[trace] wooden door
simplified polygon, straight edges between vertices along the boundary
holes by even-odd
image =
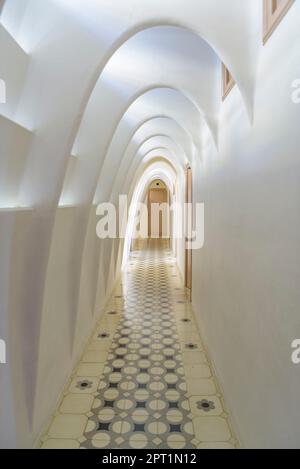
[[[189,247],[185,246],[185,286],[188,291],[187,292],[190,299],[191,299],[192,287],[192,251]],[[186,168],[186,195],[185,200],[186,204],[192,204],[193,200],[192,195],[192,171],[190,167]],[[191,240],[192,236],[192,229],[193,225],[192,214],[192,210],[186,210],[186,221],[185,219],[186,227],[186,242]]]
[[[148,234],[149,238],[153,237],[154,238],[163,238],[163,221],[162,217],[163,217],[162,213],[160,210],[158,223],[152,220],[151,211],[152,213],[151,206],[153,204],[168,204],[168,193],[166,189],[154,189],[149,189],[148,198]]]

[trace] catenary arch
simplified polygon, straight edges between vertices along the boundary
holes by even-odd
[[[69,153],[70,153],[70,152],[69,151]],[[91,176],[90,175],[90,177],[91,177]]]
[[[187,122],[189,123],[189,129],[195,141],[199,135],[199,130],[202,124],[202,120],[199,111],[191,101],[178,90],[171,88],[164,87],[163,89],[155,88],[140,96],[127,111],[122,118],[121,125],[130,125],[129,137],[126,132],[126,145],[128,145],[135,132],[149,119],[162,117],[168,116],[173,118],[183,125]],[[114,138],[120,138],[120,130],[118,127],[118,131],[114,134]]]
[[[128,189],[128,183],[130,180],[130,176],[134,171],[135,166],[141,161],[143,155],[148,152],[156,148],[164,146],[173,150],[173,153],[178,157],[176,158],[181,164],[181,166],[184,166],[184,162],[188,160],[188,156],[183,149],[179,143],[175,141],[172,137],[166,136],[161,137],[153,137],[147,140],[143,145],[139,147],[133,158],[126,178],[123,183],[122,190],[126,193]]]
[[[194,139],[192,133],[184,123],[179,122],[176,118],[171,115],[164,114],[166,115],[156,115],[148,118],[140,123],[131,134],[130,140],[129,144],[134,142],[139,136],[139,134],[145,131],[146,129],[154,124],[159,125],[162,123],[166,125],[172,125],[176,124],[179,130],[184,132],[189,140],[194,143]]]
[[[226,48],[218,38],[209,37],[208,32],[202,32],[198,29],[185,23],[179,18],[175,21],[166,17],[159,20],[145,21],[135,25],[125,31],[113,42],[97,67],[90,81],[89,87],[86,92],[85,103],[81,106],[80,116],[83,116],[94,89],[105,67],[110,60],[120,47],[133,37],[143,31],[160,26],[170,26],[179,27],[192,32],[205,40],[216,53],[230,71],[239,87],[243,96],[244,102],[249,114],[252,115],[254,79],[255,74],[253,70],[255,64],[252,61],[246,60],[245,50],[249,48],[246,46],[243,53],[245,59],[242,65],[234,63],[234,53],[236,48],[235,44],[231,43],[232,54],[226,51]],[[215,7],[213,8],[211,21],[215,23],[214,19],[218,14],[223,15],[220,11],[220,5],[215,1],[210,0],[211,4],[216,3]],[[237,25],[238,35],[244,43],[242,32]],[[233,20],[236,8],[231,10],[230,20]],[[240,22],[240,17],[237,16],[237,23]],[[247,29],[244,27],[244,34]],[[251,57],[254,55],[251,52]],[[252,79],[249,81],[249,76]],[[247,15],[249,18],[249,11]],[[224,20],[222,22],[224,27]]]
[[[143,156],[143,158],[141,162],[142,165],[147,165],[153,162],[164,160],[170,164],[170,166],[172,166],[175,171],[178,171],[178,164],[174,163],[174,160],[169,152],[169,149],[165,148],[160,148],[152,150],[151,150]]]
[[[117,188],[113,188],[110,200],[112,201],[116,201],[120,192],[126,194],[130,192],[130,188],[132,184],[132,180],[135,178],[136,172],[141,165],[147,165],[154,159],[162,160],[162,154],[165,160],[167,160],[170,165],[174,167],[178,170],[181,166],[178,162],[178,158],[175,151],[169,146],[165,146],[161,145],[157,146],[154,145],[151,149],[147,150],[144,154],[139,157],[132,168],[133,173],[127,178],[123,182],[121,189]]]
[[[101,158],[97,159],[96,165],[91,165],[89,160],[86,158],[86,154],[85,156],[82,160],[82,162],[87,162],[87,167],[83,169],[85,169],[84,173],[80,175],[79,182],[80,187],[82,188],[86,187],[87,189],[82,199],[75,200],[74,202],[86,204],[87,203],[91,203],[91,195],[96,181],[97,181],[99,169],[97,171],[97,167],[101,167]],[[146,88],[141,90],[131,98],[130,102],[126,104],[126,109],[142,94],[150,89],[157,88],[171,88],[171,85],[165,85],[159,82],[159,84],[152,86]],[[84,250],[86,236],[83,232],[87,230],[82,230],[83,234],[82,242],[79,245],[83,246],[83,249],[78,252],[79,260],[82,264],[83,259],[82,257]],[[89,171],[86,171],[88,166]],[[95,150],[98,149],[96,145]],[[98,161],[100,161],[100,163],[98,166]],[[94,140],[92,144],[95,144]],[[181,90],[181,92],[185,92]],[[78,276],[81,277],[81,275]]]
[[[114,125],[107,142],[104,143],[104,149],[103,146],[103,142],[101,138],[102,134],[96,126],[92,147],[82,153],[84,154],[80,159],[81,144],[77,141],[74,147],[74,153],[78,155],[78,160],[80,163],[74,171],[73,178],[71,185],[72,196],[71,197],[71,203],[75,205],[78,204],[90,203],[93,199],[96,188],[101,172],[102,167],[107,155],[113,136],[117,130],[122,120],[123,116],[136,100],[138,100],[141,96],[154,89],[176,89],[171,86],[158,83],[141,89],[130,98],[122,112],[117,119],[117,123]],[[187,99],[194,102],[193,98],[187,95]],[[183,94],[186,95],[185,90],[177,90]],[[104,151],[99,151],[99,147]],[[98,155],[102,154],[102,158]]]
[[[185,140],[184,146],[186,147],[186,151],[188,151],[187,147],[191,147],[194,143],[193,137],[189,131],[180,123],[172,117],[166,117],[162,118],[154,118],[150,120],[145,124],[139,128],[139,129],[134,135],[132,139],[132,144],[139,143],[152,135],[161,135],[178,134],[180,140]]]
[[[101,133],[97,126],[95,129],[95,139],[93,139],[93,147],[84,152],[84,157],[81,159],[78,171],[75,171],[74,175],[73,190],[74,203],[82,203],[87,202],[91,199],[91,195],[99,177],[104,160],[107,158],[107,153],[109,149],[113,136],[122,120],[123,116],[136,100],[151,90],[159,88],[161,89],[165,88],[167,89],[174,88],[172,86],[166,85],[160,83],[144,88],[140,90],[130,98],[122,112],[118,117],[117,122],[111,131],[109,139],[105,144],[105,149],[102,145]],[[76,201],[76,192],[80,192],[80,187],[83,191],[84,186],[88,188]],[[184,90],[178,90],[187,97],[190,101],[194,102],[192,97],[188,96]],[[81,146],[79,142],[75,146],[75,153],[78,153],[77,149]],[[85,178],[87,185],[83,186],[83,178]],[[103,152],[99,152],[99,147],[103,149]],[[98,156],[102,153],[102,158]]]
[[[217,58],[207,44],[203,45],[203,41],[193,34],[189,34],[185,41],[185,50],[189,51],[189,41],[193,41],[195,51],[197,45],[201,46],[201,54],[204,53],[209,66],[200,68],[194,57],[194,52],[189,52],[189,65],[193,71],[197,70],[197,78],[202,76],[202,87],[196,86],[191,77],[193,73],[184,74],[172,73],[172,57],[164,67],[157,68],[149,73],[144,73],[144,69],[148,62],[143,65],[143,70],[129,90],[127,88],[128,80],[115,89],[108,88],[106,84],[120,79],[119,62],[127,63],[127,54],[132,44],[123,45],[106,66],[94,91],[84,117],[75,146],[85,155],[81,165],[83,176],[94,184],[94,179],[101,168],[102,163],[106,156],[113,135],[127,109],[143,94],[151,89],[159,87],[178,89],[190,99],[195,104],[199,111],[206,119],[212,130],[212,116],[218,101],[211,93],[206,92],[205,86],[210,86],[215,80],[215,69],[219,70]],[[159,34],[163,37],[166,50],[170,47],[170,34],[172,40],[178,39],[176,35],[182,32],[181,28],[176,28],[166,31],[162,28]],[[97,107],[96,102],[113,110],[111,116],[109,113],[101,123],[101,129],[96,118]],[[77,186],[78,192],[83,188],[82,177],[78,177]],[[205,100],[208,113],[205,113],[201,105],[201,100]],[[182,61],[182,69],[184,69],[185,63],[180,53],[176,59]],[[98,156],[93,165],[91,162],[96,151]],[[158,31],[151,31],[153,41]],[[85,159],[90,171],[84,169]],[[118,103],[122,95],[122,104]],[[130,69],[131,76],[133,71]],[[126,58],[124,62],[124,53]]]
[[[84,94],[80,98],[81,103],[69,136],[68,142],[74,141],[82,118],[93,90],[107,63],[118,49],[132,37],[147,29],[159,26],[175,26],[190,31],[207,42],[231,71],[237,83],[243,84],[243,88],[248,92],[248,102],[252,100],[255,71],[254,69],[255,63],[250,45],[251,34],[253,29],[260,20],[254,21],[257,10],[253,5],[259,2],[239,2],[235,0],[231,0],[231,8],[224,8],[216,1],[199,0],[191,2],[188,9],[180,8],[179,4],[175,15],[170,18],[169,9],[170,4],[163,5],[159,2],[151,3],[150,13],[137,9],[134,0],[132,3],[135,7],[130,18],[125,14],[116,32],[111,31],[111,36],[104,45],[102,56],[98,53],[93,73],[87,81]],[[85,16],[90,12],[90,21],[94,24],[95,17],[98,21],[106,15],[96,15],[98,7],[96,3],[90,1],[85,10]],[[75,7],[75,1],[55,0],[57,4],[73,11]],[[49,37],[48,42],[55,38],[55,30],[46,30]],[[231,34],[226,33],[224,26],[227,20],[231,27]],[[99,9],[101,2],[101,7],[104,11],[109,10],[110,6],[99,1]],[[200,7],[204,12],[200,22],[196,13]],[[82,13],[79,8],[76,13],[79,27]],[[71,146],[65,150],[65,159],[71,152]],[[31,28],[31,24],[23,23],[23,28]],[[122,2],[119,2],[118,7],[122,11]],[[44,186],[42,182],[38,189]],[[235,46],[238,41],[239,47]],[[253,25],[249,28],[251,21]],[[25,29],[23,35],[27,34]],[[31,53],[34,55],[34,48]]]
[[[114,186],[118,180],[127,170],[126,162],[129,152],[133,153],[135,150],[135,139],[143,129],[153,121],[157,120],[163,123],[168,122],[173,122],[172,126],[177,125],[180,132],[184,131],[187,135],[191,142],[198,137],[197,132],[198,126],[199,123],[199,127],[198,134],[200,134],[200,129],[201,121],[199,121],[193,130],[193,136],[189,129],[190,122],[178,122],[178,116],[180,119],[180,113],[178,112],[174,118],[171,116],[163,116],[159,115],[142,120],[141,124],[134,125],[134,131],[128,130],[127,121],[123,118],[114,136],[102,167],[101,174],[109,175],[111,181],[114,175],[111,171],[107,171],[109,165],[118,167],[119,169],[115,177]],[[196,120],[197,112],[190,101],[186,101],[185,103],[188,109],[188,114],[191,112],[192,117]],[[101,175],[100,176],[98,182],[98,189],[101,182]],[[199,137],[197,142],[193,142],[197,145],[200,145]],[[98,198],[97,194],[94,199],[94,200]],[[128,134],[130,135],[129,140],[128,139]],[[106,193],[104,197],[108,197]],[[188,117],[187,112],[185,117]],[[147,92],[146,94],[142,96],[147,96]],[[183,96],[179,93],[181,97]]]
[[[93,185],[105,158],[114,134],[123,116],[131,105],[143,94],[153,88],[171,88],[179,90],[192,101],[207,122],[216,140],[217,107],[220,103],[212,91],[208,91],[216,80],[215,73],[219,68],[219,62],[211,48],[198,37],[185,31],[183,38],[176,37],[183,34],[182,29],[178,28],[161,28],[157,32],[156,28],[146,31],[150,36],[147,44],[161,39],[160,44],[164,49],[160,57],[163,67],[152,67],[152,54],[146,54],[145,62],[139,63],[140,72],[132,75],[132,68],[125,70],[127,74],[121,73],[120,67],[128,67],[127,61],[135,54],[129,54],[133,46],[138,54],[141,38],[134,37],[137,43],[131,44],[132,39],[122,46],[114,55],[107,64],[93,92],[75,143],[75,149],[84,155],[80,167],[87,183],[86,185],[82,185],[82,177],[78,177],[77,186],[78,194],[88,184]],[[176,59],[176,68],[183,70],[186,66],[186,59],[188,54],[188,67],[189,73],[174,73],[173,54],[166,59],[165,53],[169,52],[171,47],[170,40],[177,41],[179,47],[182,39],[184,39],[184,46],[185,54],[177,54]],[[97,119],[97,113],[101,114],[101,106],[105,106],[110,112],[106,114],[106,118],[101,120]],[[199,65],[203,53],[207,64],[204,68]],[[203,86],[196,86],[195,78],[199,79]],[[190,40],[195,48],[190,49]],[[145,37],[141,45],[145,46]],[[84,168],[85,163],[90,170]],[[128,84],[131,79],[133,83]]]
[[[88,240],[87,236],[87,232],[86,231],[85,240],[85,245]],[[107,251],[104,252],[102,251],[103,254],[101,255],[105,255],[107,258],[107,253],[108,255]],[[82,263],[83,261],[83,256],[82,258]],[[176,150],[178,150],[177,147]],[[84,252],[84,249],[83,250]]]
[[[172,163],[178,167],[184,167],[184,163],[189,159],[183,154],[180,155],[182,156],[178,156],[178,150],[180,153],[180,148],[172,147],[172,141],[169,142],[165,141],[165,145],[161,144],[157,147],[154,142],[148,147],[144,147],[140,152],[132,163],[130,167],[130,175],[127,176],[122,187],[122,192],[127,193],[130,186],[131,176],[137,170],[143,159],[143,155],[147,154],[156,149],[164,147],[169,150],[173,150],[173,156]]]
[[[173,168],[167,162],[163,160],[157,163],[150,164],[140,177],[133,191],[130,206],[126,235],[124,243],[122,261],[122,265],[124,268],[127,262],[130,250],[130,246],[133,235],[134,227],[134,222],[138,208],[138,205],[143,199],[147,188],[152,181],[156,179],[161,179],[167,186],[171,194],[173,194],[173,189],[177,175]]]
[[[49,171],[47,170],[41,171],[41,168],[46,161],[45,158],[49,155],[56,155],[52,148],[45,152],[45,156],[42,158],[40,158],[43,153],[42,151],[37,151],[40,149],[37,143],[34,153],[41,160],[39,165],[36,169],[34,177],[39,181],[35,193],[34,190],[32,196],[27,198],[25,196],[25,201],[30,200],[33,204],[38,201],[41,205],[47,203],[55,205],[55,197],[52,197],[55,191],[60,191],[56,189],[59,188],[60,183],[58,175],[65,170],[61,164],[60,164],[53,173],[55,176],[55,183],[53,184],[52,177],[49,177]],[[89,92],[88,94],[88,90],[84,97],[80,96],[79,99],[82,103],[78,114],[74,115],[74,119],[73,126],[69,126],[68,131],[70,131],[70,136],[75,136],[78,123],[77,120],[80,116],[81,111],[83,111],[85,107]],[[53,158],[55,165],[62,157],[66,158],[70,155],[71,143],[68,143],[68,145],[62,147],[61,145],[58,146],[58,150],[56,158],[57,159]],[[156,22],[146,21],[141,21],[138,26],[128,27],[126,31],[130,34],[138,32],[139,28],[144,27],[148,27],[152,25],[156,24]],[[40,245],[40,252],[45,253],[43,257],[47,256],[47,246],[51,241],[51,235],[46,237],[44,243]],[[32,302],[30,305],[31,314],[33,317],[36,313],[37,320],[40,316],[39,311],[42,309]],[[54,222],[53,218],[49,217],[49,224],[45,228],[44,232],[51,233],[52,231],[52,226]],[[36,280],[43,279],[43,273],[36,269]],[[45,182],[41,176],[45,176],[52,182],[48,186],[48,191],[44,182]],[[125,37],[127,33],[125,31],[119,35],[119,39],[126,40]],[[33,372],[31,381],[33,384],[30,388],[34,388],[34,380],[35,378]],[[31,179],[31,173],[27,179],[27,184],[29,180],[31,185],[32,182]],[[30,350],[35,350],[34,339]],[[41,270],[46,263],[43,258],[43,262],[41,262]],[[160,18],[160,22],[162,21],[167,23],[171,20],[168,19],[164,20]],[[218,13],[218,6],[216,3],[214,11]],[[236,79],[237,75],[232,68],[233,75]],[[35,353],[31,353],[33,360],[27,360],[29,361],[33,361],[35,357],[34,358]],[[111,42],[117,46],[117,39]],[[36,295],[37,300],[36,303],[39,303],[39,297],[40,296]],[[36,283],[40,288],[42,281]],[[50,116],[46,114],[47,111],[45,110],[45,116],[48,117]],[[97,81],[97,72],[94,77]],[[234,16],[234,8],[231,14]],[[177,21],[175,22],[177,27],[179,23]],[[40,238],[44,237],[42,232]],[[41,105],[42,107],[43,100],[41,100]],[[58,107],[57,102],[54,106]],[[33,389],[32,396],[34,395],[34,389]],[[106,57],[109,58],[109,52]],[[215,2],[211,1],[211,5]],[[203,38],[207,35],[203,34]],[[106,56],[104,53],[102,58]],[[229,63],[227,68],[230,68]],[[67,140],[72,141],[72,138]],[[20,199],[23,202],[22,196]],[[36,282],[32,281],[33,285]],[[243,52],[246,56],[248,55],[244,52]],[[45,137],[44,139],[39,139],[45,141]],[[226,60],[223,61],[227,64]],[[25,187],[26,190],[29,187]],[[35,328],[38,329],[38,326]],[[93,87],[92,85],[91,91]],[[59,146],[61,149],[59,150]],[[52,189],[50,187],[51,184]]]
[[[124,181],[129,174],[131,173],[133,164],[140,160],[140,154],[144,151],[149,151],[148,146],[157,148],[162,146],[164,144],[172,145],[173,149],[173,154],[175,158],[178,158],[182,165],[186,161],[187,156],[190,152],[190,148],[186,145],[183,145],[184,142],[180,142],[175,133],[173,135],[166,133],[162,134],[156,133],[158,134],[151,134],[144,138],[140,142],[136,142],[131,152],[127,151],[121,161],[120,167],[113,178],[113,173],[110,178],[107,175],[107,180],[103,183],[103,177],[100,177],[96,193],[95,192],[94,203],[98,203],[101,201],[106,201],[110,199],[111,190],[117,191],[121,189],[122,180]],[[108,174],[109,166],[103,167],[103,175]]]

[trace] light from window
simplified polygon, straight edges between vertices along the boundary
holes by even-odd
[[[294,2],[296,0],[263,0],[264,4],[264,14],[263,35],[263,39],[264,45],[272,34],[283,18]]]
[[[227,68],[223,63],[222,65],[222,72],[223,80],[222,78],[223,84],[223,100],[225,99],[235,85],[235,82],[231,74]]]

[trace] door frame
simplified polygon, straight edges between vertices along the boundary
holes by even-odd
[[[168,188],[164,187],[162,188],[149,188],[147,197],[148,201],[148,238],[151,239],[152,223],[152,214],[151,207],[152,203],[165,203],[169,205],[170,207],[170,196]],[[158,237],[153,239],[171,239],[169,238],[163,238],[163,225],[162,214],[160,211],[159,216],[159,225],[158,229],[159,229]],[[159,202],[153,202],[151,196],[152,193],[163,194],[162,200]],[[170,219],[167,221],[169,229],[170,231]],[[170,215],[170,210],[169,212],[169,217]]]
[[[191,302],[192,294],[192,249],[187,247],[186,243],[191,240],[192,235],[193,219],[193,210],[185,210],[185,265],[185,286],[188,298]],[[188,166],[187,164],[185,172],[185,204],[193,204],[193,197],[192,170],[189,164]]]

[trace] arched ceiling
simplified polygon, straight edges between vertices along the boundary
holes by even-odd
[[[219,85],[220,71],[220,63],[212,49],[196,35],[183,29],[171,27],[156,27],[139,33],[129,40],[113,56],[105,68],[93,92],[86,110],[75,144],[75,151],[83,161],[82,170],[88,166],[91,178],[101,174],[102,165],[112,142],[115,133],[126,113],[130,109],[130,114],[134,117],[134,111],[140,114],[143,104],[140,98],[148,91],[160,88],[162,96],[164,88],[170,94],[170,89],[178,91],[173,94],[173,106],[179,114],[181,98],[177,104],[176,99],[180,94],[185,96],[194,106],[200,115],[209,125],[213,133],[216,129],[218,109],[220,102],[220,89]],[[125,149],[118,147],[118,158],[122,158]],[[107,110],[104,120],[100,118],[103,108]],[[105,161],[113,163],[112,157]],[[82,175],[80,175],[81,186],[82,188]]]
[[[159,179],[162,180],[173,195],[173,189],[177,179],[178,175],[173,165],[166,159],[162,157],[145,164],[135,173],[129,193],[131,202],[129,214],[129,218],[126,232],[126,236],[124,244],[123,259],[123,267],[125,266],[128,257],[134,225],[134,217],[136,216],[137,208],[137,204],[143,202],[147,190],[152,181]]]
[[[113,199],[124,191],[132,194],[138,181],[146,182],[142,175],[163,178],[163,169],[183,177],[183,166],[191,157],[201,159],[202,136],[208,134],[211,144],[218,145],[218,121],[221,102],[221,62],[225,63],[237,82],[242,104],[250,116],[252,111],[261,27],[261,0],[242,1],[238,0],[142,0],[21,0],[7,0],[1,12],[1,26],[8,37],[14,41],[15,58],[7,48],[7,67],[19,70],[22,63],[24,74],[15,86],[14,95],[16,104],[12,122],[31,130],[29,150],[23,157],[22,175],[17,185],[15,206],[35,207],[31,228],[37,236],[31,238],[27,252],[39,254],[39,262],[31,269],[30,282],[22,309],[27,318],[34,318],[35,325],[30,349],[24,349],[24,362],[30,364],[31,370],[26,388],[30,421],[34,420],[34,398],[39,378],[38,356],[40,332],[47,313],[47,279],[52,277],[51,253],[56,254],[58,230],[57,219],[65,220],[57,206],[67,201],[76,214],[76,248],[72,253],[72,263],[85,271],[85,249],[89,244],[89,221],[90,207],[97,198]],[[114,262],[115,248],[102,248],[98,264],[107,271]],[[80,292],[81,273],[79,268],[74,270],[72,289]],[[79,298],[76,311],[72,301],[70,318],[80,310]],[[21,275],[17,291],[23,289]]]
[[[60,178],[66,167],[61,158],[63,151],[65,159],[70,155],[72,143],[80,162],[74,172],[78,180],[74,185],[73,203],[84,203],[93,200],[102,166],[116,131],[124,118],[137,119],[145,104],[141,98],[148,92],[159,89],[162,98],[164,89],[177,91],[177,98],[188,99],[194,105],[202,120],[208,124],[216,143],[218,136],[218,112],[220,104],[220,61],[224,62],[235,78],[249,114],[252,109],[259,38],[255,42],[254,35],[261,23],[260,0],[245,2],[238,0],[228,0],[226,4],[217,0],[190,0],[188,6],[181,0],[164,1],[154,0],[129,0],[125,3],[121,0],[86,0],[83,7],[81,0],[45,0],[42,5],[38,0],[24,0],[22,10],[18,0],[10,0],[5,7],[0,19],[19,44],[35,58],[35,65],[30,72],[30,79],[24,91],[26,96],[19,107],[20,121],[29,123],[34,128],[49,126],[48,136],[49,148],[42,157],[38,142],[31,154],[29,163],[35,167],[35,172],[28,171],[20,196],[33,204],[43,190],[49,189],[45,199],[49,198],[54,186],[49,186],[47,179]],[[58,146],[58,140],[50,123],[55,121],[65,129],[65,141]],[[195,120],[191,119],[183,124],[186,129],[196,137]],[[36,93],[38,83],[45,90],[51,86],[51,100],[47,93]],[[174,99],[173,107],[181,110],[180,99]],[[51,160],[51,168],[46,169],[45,160]],[[33,26],[33,19],[39,16],[39,24]],[[125,147],[120,147],[118,151],[122,155]],[[40,176],[43,180],[32,181]]]
[[[105,179],[105,187],[111,187],[112,181],[124,177],[124,172],[128,175],[132,174],[132,168],[141,161],[141,155],[152,150],[156,146],[173,149],[173,159],[177,159],[183,166],[191,153],[193,148],[193,142],[190,135],[173,119],[165,118],[158,118],[146,122],[136,133],[130,144],[127,148],[124,154],[120,168],[116,171],[116,175],[114,180],[114,175],[109,173],[109,167],[111,163],[111,158],[107,159],[104,164],[102,169],[102,173],[105,178],[100,176],[95,198],[95,202],[109,198],[109,194],[104,190],[103,179]]]

